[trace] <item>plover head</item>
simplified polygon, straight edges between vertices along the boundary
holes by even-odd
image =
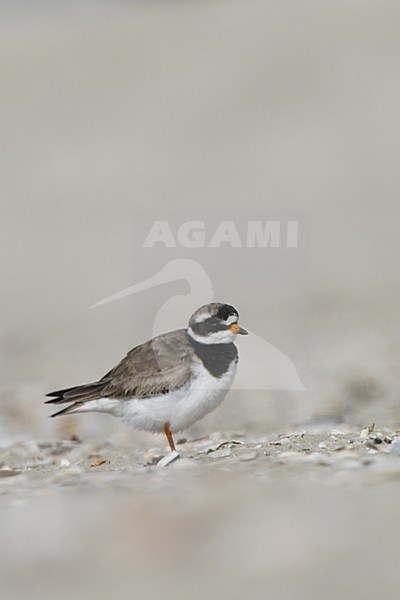
[[[200,307],[190,318],[188,329],[188,335],[197,342],[205,344],[228,344],[234,342],[237,334],[248,335],[247,331],[238,325],[239,316],[237,310],[232,306],[228,304],[215,302]]]

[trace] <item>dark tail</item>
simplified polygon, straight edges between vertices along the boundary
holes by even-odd
[[[45,403],[47,404],[59,404],[72,402],[72,404],[51,415],[53,417],[68,413],[79,406],[82,406],[85,402],[103,397],[103,391],[109,382],[109,379],[96,382],[59,390],[46,394],[46,396],[52,398]]]

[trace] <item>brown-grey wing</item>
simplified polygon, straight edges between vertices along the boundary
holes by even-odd
[[[192,347],[187,338],[186,330],[178,330],[157,337],[131,350],[121,362],[103,377],[101,381],[107,382],[102,392],[102,396],[121,399],[135,397],[147,397],[162,394],[182,386],[187,382],[191,374],[191,365]]]

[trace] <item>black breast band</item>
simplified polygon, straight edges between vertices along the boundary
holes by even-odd
[[[219,378],[225,374],[233,361],[237,362],[238,358],[238,354],[236,346],[232,343],[206,344],[195,341],[188,333],[188,338],[197,356],[202,362],[205,368],[209,371],[212,376]]]

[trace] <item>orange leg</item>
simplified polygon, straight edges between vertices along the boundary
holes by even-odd
[[[176,451],[176,449],[172,435],[171,431],[170,431],[168,423],[167,422],[164,426],[164,432],[167,438],[171,451]]]

